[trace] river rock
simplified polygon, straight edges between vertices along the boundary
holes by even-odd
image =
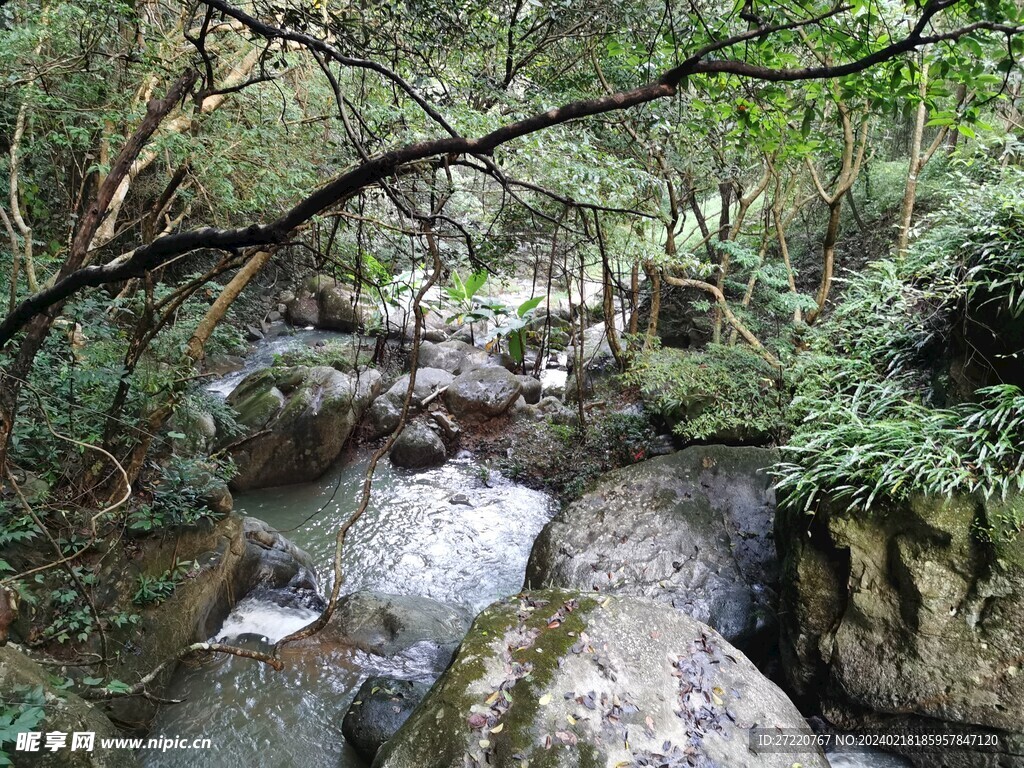
[[[316,297],[296,297],[289,300],[286,305],[286,319],[291,325],[302,328],[311,326],[316,327],[320,324],[319,306]]]
[[[216,632],[231,609],[252,587],[252,570],[245,565],[247,550],[243,521],[233,513],[218,520],[204,519],[169,536],[154,536],[133,540],[136,548],[131,554],[113,537],[103,545],[93,598],[100,615],[114,616],[121,612],[137,613],[141,617],[138,623],[121,627],[107,626],[106,635],[111,647],[121,649],[116,663],[107,674],[112,678],[134,683],[191,643],[208,639]],[[189,561],[196,563],[187,577],[179,583],[170,597],[158,603],[141,606],[133,605],[131,597],[139,587],[139,576],[158,578],[177,565]],[[99,706],[117,722],[130,724],[137,729],[147,729],[158,703],[139,697],[114,699]],[[174,669],[173,665],[164,669],[147,688],[155,696],[164,696]],[[97,633],[93,633],[88,650],[97,650]]]
[[[490,357],[486,351],[477,348],[466,342],[452,340],[436,344],[428,342],[421,343],[418,360],[420,366],[441,369],[456,375],[467,372],[473,369],[490,365]]]
[[[456,377],[446,392],[446,403],[449,410],[455,417],[493,417],[504,413],[519,397],[522,387],[518,378],[506,369],[498,367],[488,367],[473,370]]]
[[[262,370],[248,376],[227,399],[239,414],[239,422],[247,427],[249,440],[236,441],[231,454],[239,471],[232,481],[232,488],[239,490],[311,481],[320,476],[338,457],[347,438],[378,390],[381,375],[373,369],[352,377],[327,366],[301,367]]]
[[[394,595],[368,591],[360,591],[340,598],[337,608],[326,627],[314,636],[294,644],[297,648],[308,647],[321,648],[350,647],[381,657],[415,654],[421,662],[432,668],[435,676],[447,666],[468,628],[471,618],[460,608],[420,596]]]
[[[477,618],[453,662],[397,734],[379,751],[373,768],[462,768],[466,765],[511,768],[532,765],[554,768],[614,768],[618,766],[717,766],[732,768],[788,768],[798,763],[805,768],[828,768],[822,754],[755,754],[749,747],[749,730],[756,726],[767,728],[802,728],[806,724],[793,703],[746,658],[713,630],[680,612],[643,598],[612,598],[588,593],[551,590],[512,597],[486,608]]]
[[[360,687],[352,704],[345,715],[342,725],[342,732],[345,738],[368,763],[372,762],[377,752],[384,743],[391,739],[429,690],[430,686],[424,683],[387,677],[369,677]]]
[[[316,293],[319,318],[317,325],[320,328],[345,332],[357,332],[364,324],[370,312],[357,294],[337,284],[328,282],[320,285]]]
[[[22,729],[15,724],[14,731],[63,732],[67,740],[64,748],[54,751],[45,749],[45,735],[41,737],[39,752],[15,751],[13,743],[4,743],[3,748],[14,759],[16,768],[132,768],[138,764],[134,751],[127,749],[101,749],[100,739],[123,737],[111,720],[90,703],[71,692],[54,688],[51,682],[54,668],[44,668],[11,644],[0,648],[0,700],[3,704],[24,698],[24,693],[39,690],[44,697],[43,718]],[[90,732],[95,734],[93,752],[83,749],[71,750],[72,735],[77,732]]]
[[[983,727],[1002,731],[1001,744],[1014,744],[1015,759],[956,750],[907,754],[916,765],[982,768],[992,766],[1024,765],[1024,675],[1020,674],[1022,647],[1019,628],[1024,624],[1024,539],[986,541],[977,535],[979,524],[1001,525],[1024,512],[1024,498],[1012,495],[1006,502],[960,497],[946,499],[918,496],[883,511],[848,512],[823,503],[813,516],[790,510],[779,511],[775,535],[783,561],[780,617],[782,660],[787,679],[797,693],[819,703],[830,719],[855,727],[867,717],[905,731],[929,724],[941,731]]]
[[[406,374],[399,378],[391,388],[375,400],[367,412],[368,439],[377,439],[394,431],[399,422],[401,411],[408,388],[410,377]],[[420,409],[424,400],[432,395],[438,390],[451,384],[454,378],[451,373],[438,368],[422,367],[417,370],[416,381],[410,405],[412,409]]]
[[[395,466],[413,469],[420,469],[440,466],[448,458],[444,443],[435,431],[422,422],[416,422],[406,426],[392,447],[390,454],[391,461]]]
[[[714,627],[733,643],[743,646],[772,632],[777,569],[772,532],[774,497],[766,470],[777,460],[776,453],[765,449],[698,446],[616,470],[601,478],[596,487],[556,516],[537,539],[527,568],[527,584],[648,597],[668,604]]]
[[[521,385],[521,393],[527,404],[538,404],[541,398],[542,385],[539,379],[533,377],[528,375],[521,375],[517,377]]]
[[[249,588],[264,587],[271,590],[288,588],[316,594],[318,587],[316,569],[311,556],[262,520],[246,516],[243,520],[243,532],[246,543],[246,551],[242,564],[242,580]]]

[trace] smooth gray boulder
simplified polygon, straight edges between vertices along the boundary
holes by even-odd
[[[597,486],[563,511],[547,525],[535,543],[527,569],[527,585],[563,587],[603,593],[649,597],[668,604],[710,625],[740,647],[774,634],[774,601],[777,583],[777,565],[773,537],[774,496],[767,470],[778,460],[775,451],[750,447],[698,446],[613,471],[599,480]]]
[[[513,404],[520,394],[522,386],[518,378],[504,368],[496,367],[486,367],[458,375],[448,389],[445,396],[448,409],[456,418],[463,417],[486,418],[501,415]]]
[[[342,731],[345,738],[368,763],[372,761],[382,745],[391,739],[425,696],[430,686],[422,682],[375,676],[367,679],[360,687],[343,720]]]
[[[318,310],[318,327],[326,329],[347,332],[357,332],[364,324],[370,312],[360,297],[353,291],[339,285],[328,282],[321,284],[316,293]]]
[[[757,768],[829,768],[821,753],[752,752],[749,735],[752,728],[785,729],[807,728],[798,710],[774,683],[765,678],[749,660],[713,630],[682,613],[648,600],[552,590],[518,595],[488,607],[476,618],[454,661],[395,736],[382,747],[373,764],[373,768],[462,768],[466,766],[572,768],[616,768],[622,766]]]
[[[419,353],[419,366],[442,369],[456,375],[490,364],[490,357],[487,352],[463,341],[451,340],[435,344],[430,342],[422,342]]]
[[[318,327],[320,323],[319,305],[315,297],[293,297],[287,302],[285,317],[291,325],[302,328],[311,326]]]
[[[447,458],[447,452],[444,443],[438,434],[427,425],[421,422],[415,422],[406,426],[392,447],[390,454],[391,461],[395,466],[412,469],[421,469],[439,466],[444,463]]]
[[[521,393],[527,404],[536,404],[540,402],[542,391],[542,385],[539,379],[533,377],[528,375],[518,375],[521,386]]]
[[[380,375],[375,369],[349,375],[325,366],[299,368],[268,369],[251,374],[228,396],[228,403],[239,413],[239,422],[247,428],[247,439],[235,440],[231,454],[238,470],[230,485],[234,491],[311,481],[323,474],[338,457],[349,435],[378,391]]]

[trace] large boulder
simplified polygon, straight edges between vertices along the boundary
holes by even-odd
[[[670,605],[715,628],[730,641],[742,646],[764,637],[772,631],[777,570],[772,532],[774,496],[766,470],[776,461],[776,453],[766,449],[698,446],[616,470],[603,477],[595,488],[556,516],[536,541],[527,570],[527,584],[648,597]]]
[[[342,732],[345,738],[368,763],[372,762],[380,747],[394,736],[429,690],[429,685],[415,681],[375,676],[367,679],[360,687],[342,723]]]
[[[139,614],[138,623],[106,628],[108,647],[118,650],[116,663],[108,670],[97,675],[135,684],[169,658],[173,658],[188,644],[209,639],[233,607],[251,588],[251,570],[245,564],[247,547],[243,521],[234,513],[216,521],[205,519],[167,536],[154,536],[133,540],[133,551],[128,551],[111,536],[99,561],[93,597],[98,611],[105,616],[116,616],[119,612]],[[172,595],[161,602],[138,606],[130,598],[139,588],[141,577],[158,578],[184,562],[194,562],[188,577],[177,584]],[[113,699],[99,706],[117,722],[130,725],[137,729],[147,729],[158,705],[157,700],[131,697]],[[146,688],[159,698],[172,679],[172,666],[163,669]],[[99,651],[97,633],[93,633],[90,650]]]
[[[407,391],[410,378],[407,374],[399,378],[391,388],[375,400],[367,412],[368,439],[376,439],[392,432],[398,425],[402,408]],[[416,380],[410,406],[414,409],[420,408],[425,400],[433,395],[439,390],[451,384],[455,377],[446,370],[428,367],[422,367],[417,370]]]
[[[311,481],[320,476],[338,457],[349,435],[378,391],[380,374],[373,369],[350,376],[327,366],[270,369],[254,373],[241,382],[227,399],[238,413],[240,423],[248,428],[248,439],[236,440],[231,453],[238,470],[231,487],[240,490]]]
[[[811,516],[792,510],[779,511],[775,534],[783,561],[780,619],[783,665],[790,685],[800,695],[820,704],[828,718],[848,726],[884,722],[901,731],[936,726],[943,732],[980,727],[1001,730],[1001,745],[1015,750],[1016,759],[962,751],[907,753],[915,765],[972,767],[1024,765],[1024,682],[1020,628],[1024,623],[1024,539],[978,535],[989,523],[999,527],[1024,512],[1024,497],[1011,498],[1006,502],[959,497],[941,499],[919,496],[896,506],[863,514],[824,504]]]
[[[18,713],[28,718],[21,727],[14,725],[14,732],[38,732],[42,734],[38,751],[15,750],[15,744],[6,742],[0,735],[0,759],[6,751],[17,768],[131,768],[138,765],[134,752],[128,749],[105,749],[100,745],[103,739],[125,737],[104,714],[91,704],[73,693],[55,688],[52,668],[43,668],[13,645],[0,646],[0,708],[14,702],[25,701],[27,706],[20,707]],[[94,734],[94,744],[91,750],[83,748],[71,749],[73,737],[77,732]],[[45,748],[45,733],[62,732],[66,739],[65,746],[54,751]],[[33,705],[34,701],[41,704],[42,712]]]
[[[446,392],[446,404],[450,412],[457,417],[485,418],[501,415],[517,400],[523,386],[516,375],[501,367],[487,367],[472,370],[456,377]]]
[[[617,766],[721,766],[731,768],[775,768],[799,763],[805,768],[828,768],[820,754],[755,753],[749,745],[752,728],[793,729],[806,726],[795,705],[744,656],[711,629],[680,612],[641,598],[610,598],[592,594],[551,590],[517,596],[492,605],[478,616],[452,664],[400,730],[378,753],[373,768],[460,768],[464,766],[576,768],[613,768]]]
[[[456,375],[490,364],[490,357],[487,352],[463,341],[452,340],[436,344],[429,342],[423,342],[420,347],[418,359],[419,365],[425,368],[434,368],[444,370]]]
[[[392,464],[398,467],[413,469],[421,469],[439,466],[447,459],[447,453],[444,443],[438,434],[426,424],[421,422],[416,422],[406,426],[392,447],[390,457]]]
[[[460,608],[424,597],[385,594],[369,591],[359,591],[341,598],[335,611],[326,627],[312,637],[289,645],[290,651],[304,655],[311,650],[321,652],[336,648],[353,648],[378,657],[415,656],[417,662],[439,674],[450,662],[470,623],[470,617]]]
[[[299,327],[319,326],[320,322],[319,307],[315,297],[293,297],[287,302],[285,317],[291,325]]]
[[[249,590],[259,587],[271,590],[287,589],[316,595],[318,588],[316,569],[311,556],[266,523],[256,518],[247,517],[242,520],[246,549],[241,565],[243,582]]]
[[[316,293],[318,310],[318,327],[325,329],[347,332],[356,332],[364,325],[370,313],[362,298],[352,291],[331,282],[321,283]]]
[[[521,375],[517,377],[521,384],[522,389],[521,391],[526,403],[535,405],[540,402],[542,393],[542,384],[540,380],[530,375]]]

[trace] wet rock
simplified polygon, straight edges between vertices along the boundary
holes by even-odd
[[[520,394],[522,386],[518,378],[504,368],[488,367],[473,370],[458,376],[449,387],[446,393],[446,403],[449,410],[456,417],[471,417],[484,418],[497,416],[503,413],[513,404]]]
[[[415,422],[406,426],[391,449],[390,456],[392,462],[395,466],[413,469],[420,469],[440,466],[448,458],[444,443],[434,430],[422,422]]]
[[[239,414],[239,421],[248,428],[248,439],[237,441],[231,453],[238,470],[231,487],[240,490],[310,481],[320,476],[338,457],[346,440],[378,391],[380,374],[373,369],[352,377],[327,366],[271,369],[255,373],[245,379],[227,399]]]
[[[366,421],[367,439],[374,440],[390,434],[397,428],[401,418],[402,400],[397,397],[393,396],[389,392],[382,395],[376,399],[367,411]]]
[[[805,722],[791,701],[742,654],[711,629],[680,612],[641,598],[608,598],[586,593],[553,590],[520,595],[490,606],[478,616],[452,664],[398,732],[378,753],[374,768],[462,768],[465,764],[512,768],[526,764],[558,768],[634,766],[760,768],[801,765],[805,768],[828,768],[822,754],[755,753],[749,747],[750,728],[803,728]]]
[[[350,647],[381,657],[393,657],[414,652],[438,674],[447,666],[470,624],[470,617],[460,608],[420,596],[393,595],[368,591],[359,591],[341,598],[337,608],[326,627],[314,636],[296,643],[296,647],[327,650],[333,647]]]
[[[46,750],[44,735],[41,739],[40,750],[36,752],[15,751],[13,743],[5,743],[4,748],[14,759],[16,768],[131,768],[138,765],[134,752],[126,749],[118,750],[100,748],[101,739],[125,737],[100,710],[75,694],[54,688],[51,682],[53,668],[43,668],[14,646],[0,646],[0,699],[4,704],[24,697],[20,692],[40,689],[45,700],[42,720],[24,729],[44,733],[60,731],[66,735],[66,746],[56,751]],[[77,732],[94,732],[95,746],[93,751],[81,749],[72,750],[72,735]],[[15,731],[21,730],[15,723]]]
[[[248,325],[246,328],[246,337],[248,341],[256,342],[264,339],[264,331],[259,327],[252,325]]]
[[[407,392],[410,377],[407,373],[401,377],[387,392],[378,397],[370,407],[367,416],[369,439],[377,439],[394,431],[399,422],[402,407]],[[453,380],[453,375],[442,369],[423,367],[417,370],[416,382],[410,406],[415,409],[422,407],[423,401],[435,394],[438,390],[448,386]]]
[[[782,509],[776,521],[776,538],[783,561],[780,617],[782,662],[788,681],[796,692],[818,702],[829,719],[853,727],[866,720],[905,731],[928,725],[944,732],[983,727],[1001,731],[1000,744],[1014,743],[1017,754],[1024,755],[1024,677],[1021,673],[1020,627],[1024,624],[1024,542],[1021,538],[980,541],[976,531],[988,522],[998,527],[1024,511],[1024,497],[1011,495],[1005,502],[959,496],[947,499],[919,496],[881,511],[849,512],[822,503],[813,516]],[[944,753],[907,754],[915,765],[968,768],[1024,764],[997,756],[955,750]]]
[[[521,385],[521,393],[527,404],[538,404],[541,398],[542,386],[540,380],[528,375],[521,375],[517,377]]]
[[[772,535],[774,496],[766,470],[778,459],[775,453],[766,449],[699,446],[616,470],[603,477],[594,489],[561,512],[543,531],[533,547],[527,571],[527,584],[648,597],[666,603],[710,625],[738,646],[764,645],[764,638],[774,634],[774,598],[778,574]]]
[[[211,355],[205,359],[204,368],[205,372],[214,376],[219,377],[241,370],[245,365],[245,358],[235,355],[223,354],[221,355]]]
[[[391,739],[429,690],[429,686],[423,683],[386,677],[370,677],[361,685],[352,704],[349,708],[342,723],[342,733],[363,759],[370,763],[384,743]]]
[[[208,639],[219,627],[237,600],[241,599],[252,586],[251,570],[244,565],[247,548],[242,521],[237,515],[229,514],[217,521],[207,519],[165,537],[152,537],[136,540],[137,551],[131,558],[114,538],[99,561],[102,565],[97,577],[94,599],[101,614],[111,616],[123,611],[138,613],[141,618],[137,624],[121,628],[107,627],[108,641],[123,649],[108,676],[126,681],[138,680],[191,643]],[[187,561],[196,562],[188,578],[179,583],[170,597],[160,603],[139,607],[130,602],[130,598],[138,588],[140,575],[159,577],[175,565]],[[117,722],[145,729],[156,712],[157,704],[139,697],[112,699],[100,706]],[[157,696],[164,696],[173,672],[173,666],[166,669],[146,688]]]
[[[316,593],[318,586],[315,566],[310,555],[263,521],[247,516],[243,521],[243,534],[247,545],[241,567],[243,583],[247,586],[246,593],[258,586],[273,590],[286,588]]]

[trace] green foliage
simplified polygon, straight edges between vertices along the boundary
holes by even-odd
[[[980,390],[981,401],[962,404],[954,408],[930,408],[914,398],[907,384],[899,379],[851,384],[849,391],[820,390],[817,396],[803,395],[796,404],[805,415],[803,429],[798,429],[784,450],[790,461],[777,465],[777,489],[783,503],[810,512],[825,493],[830,500],[862,511],[902,500],[916,493],[940,495],[971,494],[1005,499],[1009,493],[1024,490],[1024,392],[1008,384]]]
[[[12,544],[18,544],[28,542],[34,539],[41,533],[29,514],[25,513],[17,514],[13,511],[13,505],[5,501],[0,501],[0,550]]]
[[[191,561],[183,561],[158,576],[151,577],[142,574],[138,578],[138,587],[132,598],[134,604],[142,606],[158,604],[173,595],[178,585],[192,574],[197,564]]]
[[[1024,169],[1009,167],[993,175],[962,164],[948,175],[949,200],[923,223],[924,231],[905,258],[879,259],[844,281],[843,300],[820,338],[820,350],[835,345],[846,355],[863,361],[881,372],[911,374],[935,362],[949,343],[954,324],[981,310],[1001,310],[1018,319],[1024,309]]]
[[[748,348],[739,346],[710,345],[702,352],[656,348],[635,357],[626,379],[640,388],[648,407],[672,425],[675,433],[687,440],[741,440],[769,436],[778,433],[786,402],[777,373],[759,356]]]
[[[1024,196],[1021,190],[1024,172],[1014,167],[1003,168],[975,156],[958,158],[949,172],[948,201],[926,220],[925,229],[904,259],[881,259],[845,281],[844,300],[827,323],[811,336],[812,353],[802,363],[792,410],[793,433],[784,451],[786,461],[777,467],[780,502],[810,512],[824,499],[859,510],[884,509],[915,494],[968,494],[1004,500],[1024,490],[1024,395],[1017,386],[1002,384],[958,393],[966,402],[950,404],[941,384],[956,327],[979,312],[995,308],[1005,317],[1019,319],[1024,310]],[[1020,520],[1008,519],[996,526],[1000,536],[1013,537],[1020,527]]]
[[[497,342],[499,346],[502,339],[506,340],[509,354],[517,363],[524,364],[526,352],[526,330],[540,304],[545,300],[546,296],[536,296],[521,303],[518,307],[497,303],[488,304],[477,311],[481,319],[487,319],[493,323],[487,337],[488,343]]]
[[[13,766],[14,764],[6,745],[12,745],[16,743],[17,734],[37,730],[44,719],[46,700],[42,685],[33,687],[19,685],[8,691],[0,705],[0,766]]]
[[[164,529],[184,527],[195,524],[204,519],[214,519],[218,516],[206,506],[203,500],[205,495],[214,488],[217,481],[231,467],[195,457],[174,455],[169,459],[168,463],[160,468],[150,502],[142,505],[130,514],[128,524],[132,530],[148,533]]]

